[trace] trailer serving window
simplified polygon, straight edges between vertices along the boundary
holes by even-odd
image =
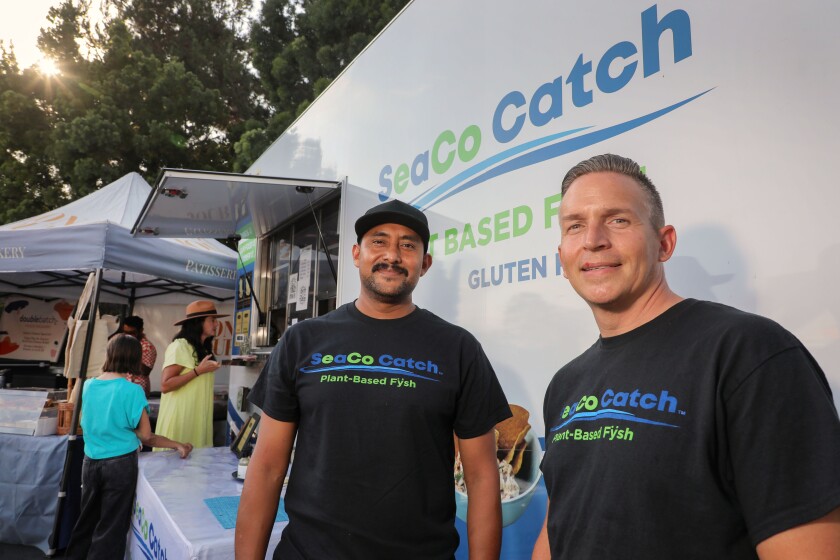
[[[301,320],[318,316],[336,307],[336,268],[338,261],[338,221],[342,181],[298,179],[174,169],[163,169],[132,230],[132,235],[187,238],[202,237],[239,240],[244,235],[256,240],[256,259],[253,272],[238,279],[240,297],[253,301],[238,302],[236,311],[246,329],[236,333],[250,333],[250,347],[268,351],[289,325]],[[253,295],[247,279],[253,282]],[[237,279],[231,278],[231,288]]]
[[[253,338],[253,344],[260,347],[273,346],[288,326],[302,320],[319,316],[335,309],[337,284],[323,245],[327,245],[334,267],[338,261],[339,231],[339,199],[336,198],[314,209],[314,215],[310,213],[282,226],[262,239],[258,251],[259,269],[270,273],[258,275],[256,290],[260,300],[265,302],[266,329],[257,329]]]

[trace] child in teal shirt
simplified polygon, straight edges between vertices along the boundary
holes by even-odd
[[[186,458],[192,450],[191,443],[180,443],[152,433],[148,415],[148,404],[142,387],[127,380],[125,375],[140,373],[142,348],[138,340],[128,335],[118,334],[109,342],[102,375],[85,383],[82,398],[81,424],[83,429],[85,458],[83,462],[81,512],[70,539],[65,558],[94,560],[120,558],[124,556],[138,473],[138,451],[140,444],[177,450],[182,458]]]

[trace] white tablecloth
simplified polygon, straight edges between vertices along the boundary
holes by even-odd
[[[232,477],[237,465],[237,458],[227,447],[195,449],[188,459],[182,461],[174,451],[141,454],[136,500],[129,539],[128,554],[132,560],[170,559],[175,560],[209,560],[234,558],[234,529],[224,529],[203,501],[207,498],[240,495],[243,484]],[[286,522],[277,522],[274,526],[267,552],[267,558],[271,558]]]

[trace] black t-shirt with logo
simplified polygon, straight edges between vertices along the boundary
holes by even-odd
[[[404,318],[380,321],[361,314],[351,302],[324,316],[293,325],[278,342],[249,399],[275,420],[299,422],[295,454],[285,501],[289,521],[275,554],[275,558],[452,559],[459,540],[454,525],[453,432],[466,439],[482,435],[511,414],[499,382],[479,343],[469,332],[419,308]]]
[[[550,500],[548,528],[552,559],[714,559],[756,558],[755,545],[777,533],[825,515],[840,505],[840,423],[826,378],[814,359],[794,336],[770,320],[718,304],[686,299],[650,322],[624,335],[602,339],[555,374],[545,397],[546,452],[542,466]]]

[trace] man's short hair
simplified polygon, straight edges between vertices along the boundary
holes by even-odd
[[[138,316],[127,316],[123,322],[123,325],[131,327],[137,330],[138,332],[142,332],[144,327],[144,322],[142,318]]]
[[[651,214],[650,218],[653,227],[658,230],[665,225],[663,204],[660,195],[652,182],[643,172],[637,162],[628,158],[613,154],[603,154],[592,157],[577,164],[568,171],[562,182],[561,196],[564,196],[571,185],[575,180],[587,174],[599,172],[614,172],[631,178],[641,187],[646,195]]]

